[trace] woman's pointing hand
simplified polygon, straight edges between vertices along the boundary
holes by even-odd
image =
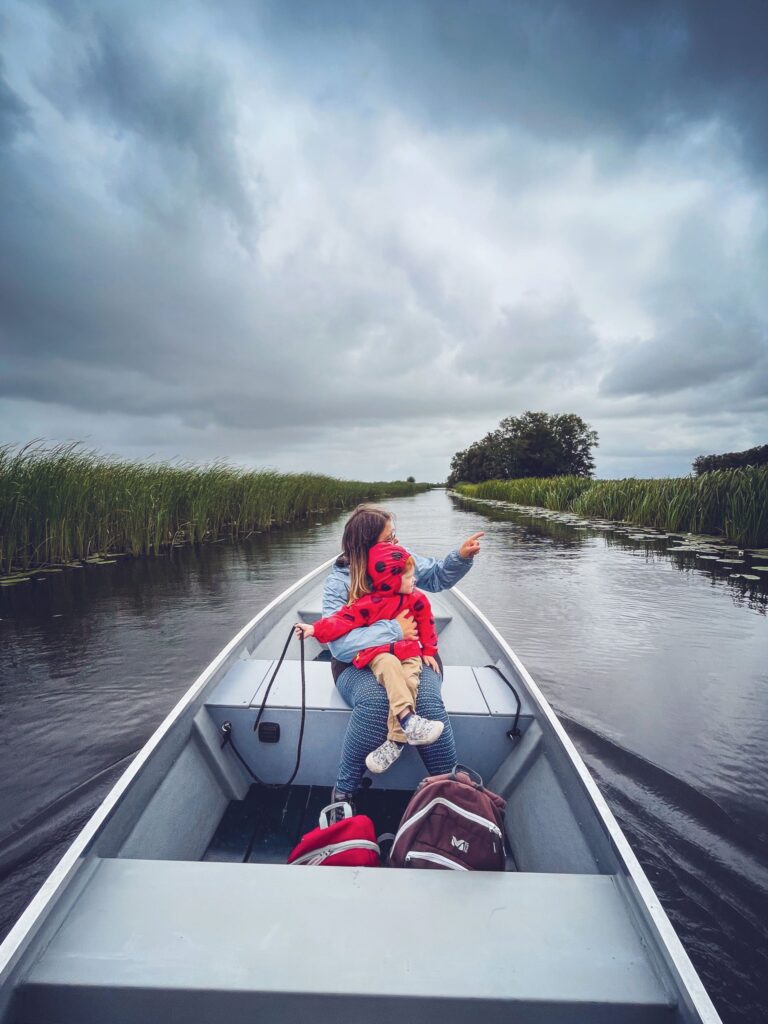
[[[473,558],[480,550],[480,540],[485,534],[483,530],[470,536],[462,543],[459,549],[459,555],[463,558]]]

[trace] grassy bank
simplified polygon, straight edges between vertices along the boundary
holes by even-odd
[[[279,524],[299,520],[312,512],[347,508],[361,502],[414,494],[427,486],[403,482],[373,483],[341,480],[317,474],[283,474],[271,471],[243,471],[221,464],[202,467],[121,462],[90,452],[75,444],[55,447],[0,448],[0,574],[37,565],[63,564],[102,553],[152,554],[172,544],[236,538]]]
[[[742,545],[755,547],[768,545],[768,465],[710,472],[698,477],[596,481],[578,477],[563,477],[486,482],[478,484],[458,484],[455,489],[468,496],[572,512],[578,515],[624,521],[668,531],[720,535]]]

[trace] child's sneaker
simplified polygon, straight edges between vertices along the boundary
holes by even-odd
[[[429,745],[435,742],[441,735],[444,729],[444,723],[437,720],[430,720],[413,713],[402,726],[409,745]]]
[[[375,774],[380,774],[388,769],[395,763],[402,753],[403,746],[387,739],[384,743],[367,755],[365,761],[367,769]]]

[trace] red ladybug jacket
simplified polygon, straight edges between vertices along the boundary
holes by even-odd
[[[410,594],[399,594],[400,582],[409,554],[405,549],[397,545],[381,543],[370,548],[368,563],[368,574],[372,582],[373,592],[365,595],[331,615],[314,623],[314,635],[322,643],[329,643],[356,628],[368,625],[382,619],[395,619],[403,610],[410,609],[418,628],[419,640],[401,640],[390,644],[365,649],[357,653],[353,661],[356,667],[365,668],[378,653],[392,653],[402,661],[412,657],[436,655],[437,649],[437,637],[430,604],[424,592],[415,590]]]

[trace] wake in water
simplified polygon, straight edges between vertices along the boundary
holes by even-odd
[[[558,715],[583,756],[633,848],[726,1024],[754,1024],[761,1019],[768,995],[768,846],[760,831],[765,823],[739,815],[738,819],[711,798],[674,775],[568,717]],[[729,949],[738,949],[738,960],[729,955]]]
[[[135,752],[109,765],[55,800],[0,839],[0,940],[1,942],[68,847],[104,799],[114,783],[135,756]]]

